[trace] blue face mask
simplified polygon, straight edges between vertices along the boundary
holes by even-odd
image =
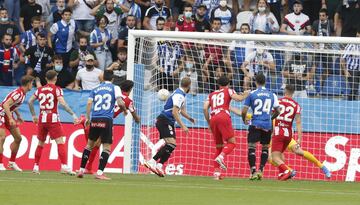
[[[193,63],[189,63],[187,62],[186,61],[185,66],[187,69],[192,69],[193,67]]]
[[[60,72],[62,70],[63,66],[64,65],[55,65],[54,68],[56,72]]]

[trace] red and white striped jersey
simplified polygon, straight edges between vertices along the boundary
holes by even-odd
[[[293,122],[297,114],[301,114],[301,110],[300,106],[297,102],[292,99],[287,97],[282,97],[284,98],[279,99],[279,106],[281,110],[281,112],[279,116],[275,119],[275,127],[283,127],[291,129],[292,127]]]
[[[231,96],[236,93],[233,89],[227,88],[222,88],[224,89],[217,90],[209,94],[207,101],[209,101],[211,109],[211,113],[209,114],[213,115],[221,112],[222,111],[226,112],[226,113],[230,114],[229,109],[230,108]]]
[[[26,95],[24,90],[20,87],[10,92],[0,104],[0,116],[4,116],[6,115],[5,111],[3,107],[3,104],[10,99],[12,99],[14,103],[11,105],[10,110],[11,112],[15,110],[17,108],[24,102]]]
[[[131,113],[135,112],[135,108],[133,104],[133,100],[131,99],[130,98],[126,93],[122,92],[122,96],[121,97],[124,102],[126,107]],[[114,118],[116,118],[120,113],[121,115],[122,111],[118,105],[116,104],[114,108]]]
[[[60,122],[59,118],[58,109],[58,98],[63,96],[63,92],[62,89],[54,84],[48,84],[46,85],[41,87],[37,89],[34,95],[39,102],[40,112],[39,117],[39,121],[42,123],[53,123]]]

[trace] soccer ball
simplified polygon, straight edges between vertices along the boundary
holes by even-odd
[[[166,89],[161,89],[160,91],[159,89],[157,96],[158,94],[158,99],[162,101],[166,101],[168,98],[170,94],[170,92]]]

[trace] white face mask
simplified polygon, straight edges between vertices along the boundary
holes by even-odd
[[[258,7],[258,11],[260,12],[264,12],[266,9],[266,7]]]
[[[187,18],[191,18],[192,14],[192,12],[184,12],[184,16]]]
[[[225,7],[227,5],[227,1],[222,1],[224,0],[220,1],[219,5],[222,7]]]

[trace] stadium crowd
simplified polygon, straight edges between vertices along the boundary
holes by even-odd
[[[99,77],[104,69],[114,70],[116,84],[119,84],[126,79],[128,30],[132,29],[185,31],[192,32],[204,32],[270,34],[360,37],[360,12],[360,2],[356,0],[205,0],[28,0],[0,0],[0,36],[1,40],[0,51],[0,85],[7,86],[18,85],[23,74],[36,76],[36,86],[45,85],[45,72],[53,68],[58,74],[58,85],[64,88],[75,90],[90,90],[100,83]],[[186,43],[164,41],[157,44],[157,70],[155,75],[158,88],[173,90],[178,87],[180,79],[186,76],[191,77],[193,86],[190,92],[194,95],[199,92],[208,92],[215,89],[216,78],[224,74],[230,78],[237,92],[253,87],[254,75],[262,71],[271,81],[269,84],[274,91],[281,92],[285,84],[295,85],[295,96],[304,97],[321,94],[329,84],[341,90],[333,95],[344,95],[349,100],[356,100],[359,94],[360,74],[360,44],[350,44],[343,48],[345,52],[340,56],[327,53],[310,55],[299,52],[284,52],[244,47],[234,42],[229,46],[202,45]],[[337,86],[333,82],[340,82],[342,78],[347,83]],[[320,49],[328,46],[319,44]]]

